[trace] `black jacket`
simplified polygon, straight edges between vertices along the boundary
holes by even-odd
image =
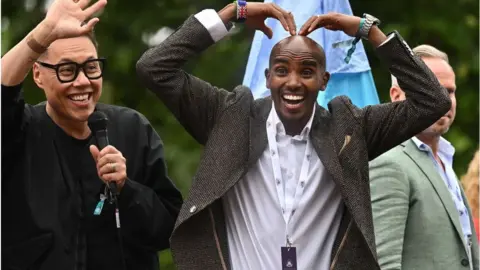
[[[2,85],[2,173],[1,181],[2,211],[1,215],[2,235],[2,269],[68,270],[73,269],[110,269],[121,270],[119,245],[114,215],[114,206],[106,203],[100,216],[94,216],[93,211],[104,185],[97,175],[93,158],[83,158],[82,170],[89,171],[83,174],[82,181],[89,181],[89,190],[79,190],[79,184],[72,180],[66,169],[65,159],[61,157],[55,134],[57,127],[47,114],[44,103],[33,106],[26,104],[22,97],[21,86],[7,87]],[[181,195],[167,175],[161,139],[144,116],[134,110],[117,106],[97,104],[96,110],[103,111],[109,119],[108,128],[110,144],[117,148],[126,157],[128,179],[119,197],[119,203],[122,240],[128,269],[143,270],[159,269],[157,251],[169,248],[169,238],[182,203]],[[78,199],[83,192],[83,201]]]

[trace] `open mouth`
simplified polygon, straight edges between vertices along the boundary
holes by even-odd
[[[79,94],[72,94],[67,96],[68,98],[69,99],[75,103],[75,104],[79,105],[83,105],[88,104],[92,96],[92,93],[83,93]]]
[[[289,109],[296,109],[301,107],[302,106],[305,99],[305,96],[296,94],[283,94],[281,97],[284,102],[285,106]]]

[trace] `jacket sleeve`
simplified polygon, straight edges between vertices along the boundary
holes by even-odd
[[[384,156],[381,156],[370,163],[370,182],[372,210],[378,261],[382,270],[402,270],[402,256],[405,228],[409,210],[409,192],[410,188],[408,180],[403,168],[393,160],[390,160]]]
[[[128,244],[144,250],[156,251],[169,248],[169,239],[174,227],[175,222],[183,202],[182,196],[180,192],[168,177],[163,144],[159,136],[145,118],[142,117],[144,130],[146,130],[148,142],[143,152],[144,158],[140,174],[138,174],[138,179],[127,179],[119,197],[120,218],[122,230],[122,236]]]
[[[9,86],[1,85],[1,126],[2,132],[1,136],[2,150],[2,157],[9,157],[3,159],[3,163],[2,176],[7,176],[11,167],[9,164],[18,161],[17,156],[24,152],[19,151],[24,143],[25,137],[24,135],[25,127],[30,119],[31,118],[30,105],[26,105],[23,97],[22,84],[14,86]],[[9,177],[1,177],[5,179]]]
[[[191,16],[171,35],[159,45],[146,51],[137,63],[136,67],[139,80],[144,83],[146,87],[157,95],[187,131],[201,144],[205,144],[214,124],[226,107],[235,102],[237,95],[235,91],[231,92],[216,87],[186,72],[181,69],[185,62],[196,56],[213,44],[215,39],[219,39],[218,34],[209,31],[195,16]],[[215,11],[211,10],[210,18],[218,18],[213,24],[226,28]]]
[[[451,107],[451,102],[447,90],[440,84],[435,76],[420,58],[414,54],[407,44],[398,33],[394,32],[389,40],[376,49],[378,55],[388,67],[391,74],[397,78],[399,85],[406,95],[406,100],[399,102],[393,102],[377,105],[373,105],[360,109],[353,106],[349,100],[345,98],[344,101],[360,121],[363,128],[366,142],[368,149],[369,161],[373,159],[424,130],[448,112]]]

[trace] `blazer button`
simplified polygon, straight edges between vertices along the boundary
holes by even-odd
[[[196,212],[197,208],[195,205],[190,208],[190,213],[192,213]]]
[[[469,264],[469,263],[468,259],[465,259],[465,258],[461,260],[461,264],[464,266],[468,266]]]

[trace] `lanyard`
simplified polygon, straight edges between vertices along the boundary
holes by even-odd
[[[269,118],[267,121],[267,134],[270,154],[272,162],[273,174],[279,202],[286,225],[286,235],[287,245],[292,245],[288,237],[288,225],[298,205],[308,180],[308,173],[311,154],[311,144],[309,139],[307,139],[307,143],[301,167],[300,175],[298,181],[293,202],[291,205],[286,205],[285,194],[285,190],[282,185],[283,179],[281,172],[280,162],[278,148],[276,138],[276,127],[273,114]],[[277,112],[271,112],[274,114]]]

